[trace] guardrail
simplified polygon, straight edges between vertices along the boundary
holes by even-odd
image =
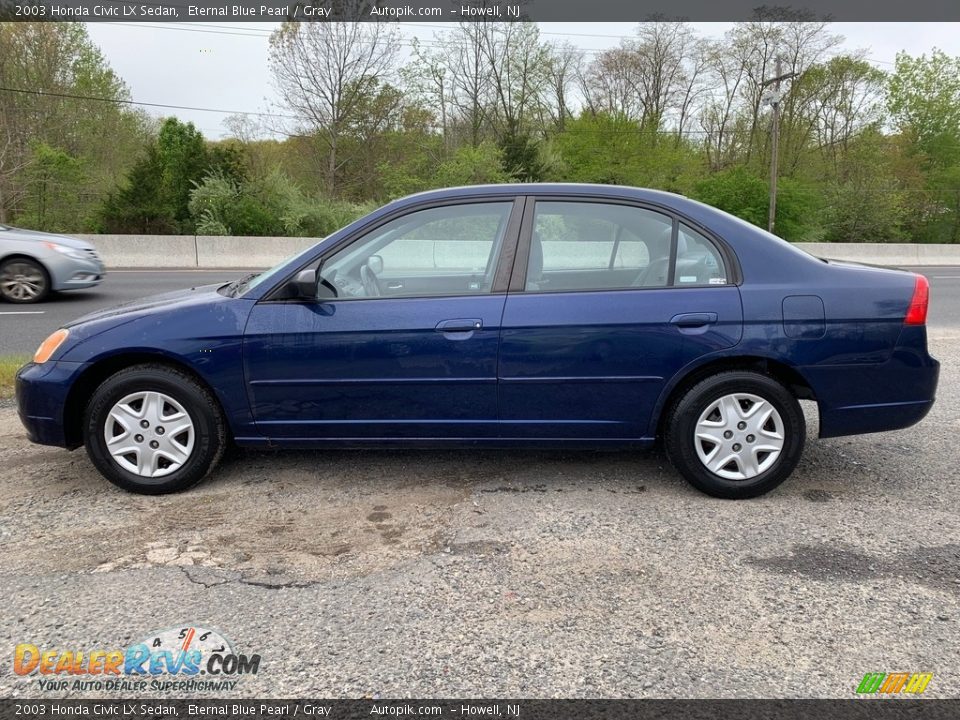
[[[260,269],[272,266],[285,258],[318,242],[320,238],[168,235],[77,235],[94,243],[108,268],[165,268],[192,269],[219,268]],[[917,266],[960,265],[960,245],[943,245],[892,243],[796,243],[797,246],[818,257],[872,264]]]

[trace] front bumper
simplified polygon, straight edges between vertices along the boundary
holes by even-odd
[[[69,391],[77,378],[88,364],[59,361],[41,364],[29,363],[19,370],[16,377],[16,393],[18,414],[30,440],[35,443],[63,447],[77,447],[77,439],[68,437],[65,424]]]
[[[51,278],[51,288],[55,291],[62,291],[94,287],[102,282],[105,276],[105,267],[97,255],[91,254],[89,258],[80,259],[54,253],[44,259]]]

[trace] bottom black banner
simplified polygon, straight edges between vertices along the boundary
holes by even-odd
[[[844,719],[884,720],[888,718],[933,719],[960,718],[960,700],[656,700],[424,700],[259,700],[255,699],[93,700],[10,700],[0,700],[0,719],[12,718],[61,720],[65,718],[86,717],[107,720],[129,720],[135,718],[244,718],[251,720],[328,719],[434,718],[464,720],[493,719],[608,720],[697,720],[701,718],[793,720]]]

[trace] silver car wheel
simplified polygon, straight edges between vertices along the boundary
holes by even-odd
[[[9,299],[22,302],[28,301],[41,295],[45,289],[46,280],[42,272],[34,264],[22,262],[11,262],[3,267],[0,277],[0,292]]]
[[[190,459],[195,443],[195,430],[193,420],[181,404],[171,397],[160,392],[146,391],[127,395],[115,404],[108,413],[103,432],[108,452],[120,467],[141,477],[158,478],[171,474],[180,468]]]
[[[694,445],[699,459],[709,471],[722,478],[732,480],[749,480],[769,469],[777,460],[784,448],[784,425],[780,414],[771,403],[759,396],[747,393],[737,393],[726,395],[710,403],[700,416],[695,427]]]

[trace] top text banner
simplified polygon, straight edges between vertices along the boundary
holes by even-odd
[[[684,0],[314,0],[310,2],[186,2],[182,0],[145,0],[0,0],[0,21],[164,22],[323,21],[437,22],[489,21],[500,22],[529,20],[585,22],[594,21],[638,22],[656,17],[692,21],[797,20],[870,21],[874,22],[919,21],[943,22],[960,21],[960,0],[798,0],[794,2],[769,0]]]

